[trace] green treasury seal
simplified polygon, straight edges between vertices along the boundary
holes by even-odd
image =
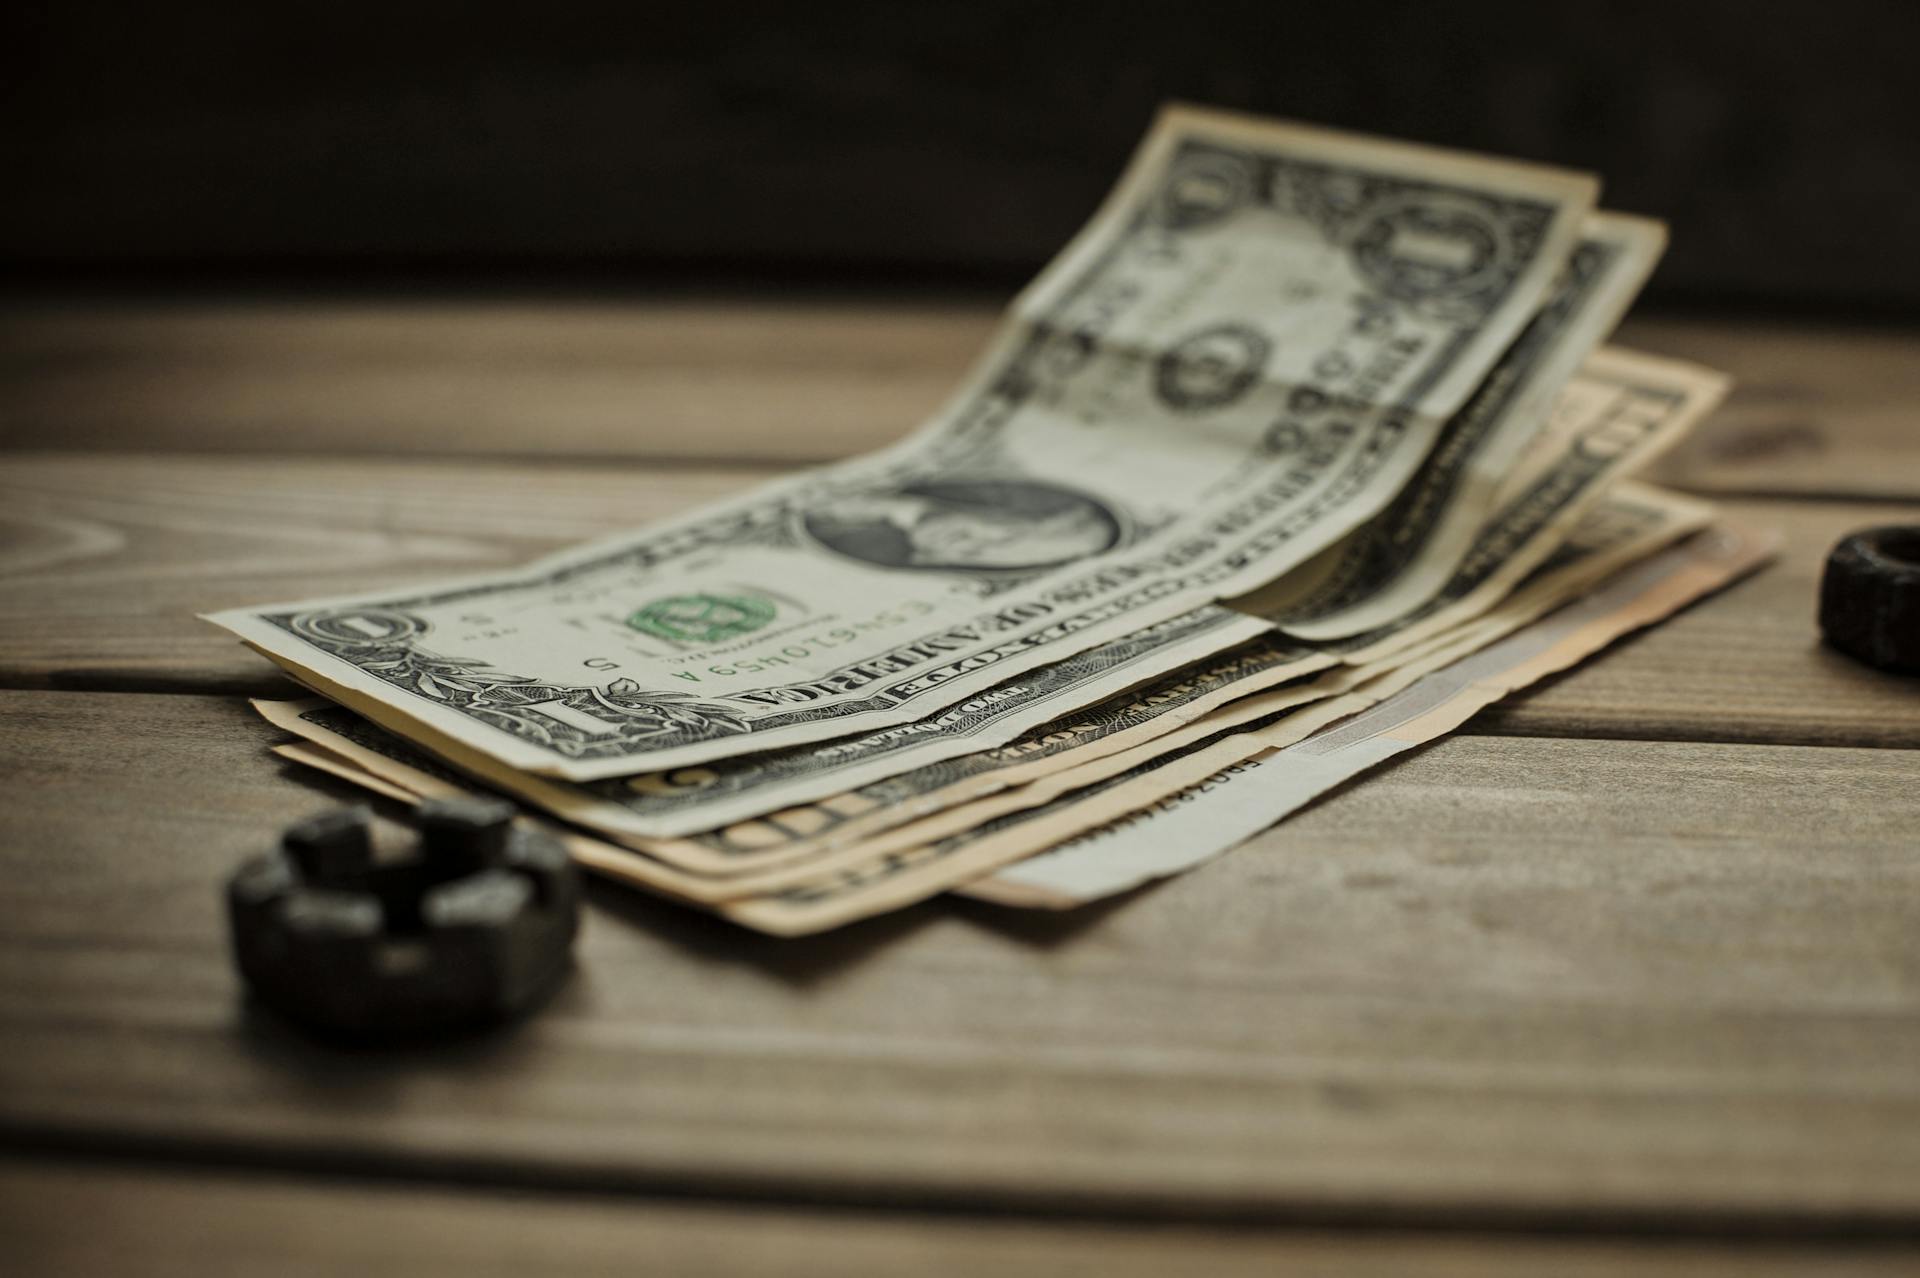
[[[675,643],[711,644],[759,630],[776,616],[775,605],[764,599],[747,595],[690,594],[666,597],[648,604],[629,616],[626,623],[635,629]]]

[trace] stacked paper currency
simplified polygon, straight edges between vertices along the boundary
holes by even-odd
[[[954,889],[1014,905],[1069,907],[1196,864],[1277,821],[1315,795],[1753,568],[1768,548],[1696,502],[1625,480],[1712,408],[1727,382],[1709,369],[1601,345],[1646,280],[1665,242],[1658,223],[1596,210],[1597,181],[1581,174],[1189,108],[1167,109],[1092,222],[1014,303],[979,365],[940,413],[894,446],[502,574],[212,616],[319,696],[259,706],[298,739],[280,752],[397,798],[491,789],[558,823],[584,865],[772,933],[812,933]]]

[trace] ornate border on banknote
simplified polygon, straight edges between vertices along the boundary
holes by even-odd
[[[1395,576],[1425,541],[1427,532],[1447,508],[1447,496],[1464,472],[1471,455],[1486,442],[1515,397],[1527,386],[1527,371],[1551,352],[1569,326],[1577,321],[1590,295],[1605,279],[1611,266],[1628,251],[1624,243],[1588,238],[1576,246],[1553,293],[1439,441],[1418,474],[1349,547],[1336,566],[1312,593],[1266,619],[1281,625],[1337,610],[1361,596],[1371,584]]]
[[[1087,571],[1063,576],[1024,601],[912,640],[818,678],[740,693],[732,705],[689,692],[647,689],[628,678],[597,685],[546,681],[420,646],[429,625],[408,609],[484,596],[490,586],[464,587],[365,606],[261,614],[261,619],[374,679],[570,760],[603,759],[697,742],[911,703],[987,662],[1024,654],[1149,609],[1175,591],[1204,589],[1252,567],[1360,490],[1390,458],[1420,395],[1444,378],[1527,268],[1560,209],[1550,203],[1189,139],[1176,153],[1156,194],[1028,327],[998,370],[982,378],[947,430],[928,438],[942,474],[958,474],[1063,525],[1063,544],[1087,550],[1059,562],[975,573],[983,598],[1018,580],[1085,558]],[[1064,320],[1090,289],[1126,287],[1107,271],[1114,261],[1217,219],[1246,201],[1305,220],[1346,252],[1376,293],[1358,301],[1362,311],[1414,308],[1459,324],[1397,399],[1384,407],[1352,392],[1324,393],[1305,383],[1266,436],[1269,453],[1295,461],[1192,535],[1133,558],[1116,556],[1135,521],[1093,499],[1060,489],[1050,497],[994,456],[996,437],[1008,419],[1101,336]],[[614,564],[646,566],[720,546],[810,539],[837,553],[882,556],[853,522],[828,518],[834,507],[856,497],[925,501],[954,497],[924,492],[925,454],[909,450],[882,468],[861,468],[853,481],[829,474],[673,527],[603,557],[570,560],[524,581],[558,582]],[[1185,335],[1157,357],[1156,391],[1177,410],[1223,404],[1257,376],[1268,338],[1256,324],[1242,321]],[[713,619],[714,600],[702,598],[686,615],[650,619],[651,625],[750,625],[746,614]],[[1277,523],[1271,517],[1318,484],[1319,494]],[[1445,251],[1410,256],[1395,246],[1424,240]],[[748,722],[740,699],[771,708]],[[916,566],[950,574],[966,566],[935,562]],[[831,709],[810,708],[808,700],[837,697]],[[1328,481],[1326,472],[1344,455],[1345,472]]]

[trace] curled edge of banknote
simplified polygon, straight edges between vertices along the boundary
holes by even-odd
[[[1416,681],[1398,693],[1300,742],[1254,753],[1077,837],[966,886],[966,895],[1004,905],[1052,909],[1074,908],[1194,868],[1268,829],[1331,788],[1452,731],[1485,706],[1584,659],[1627,633],[1648,626],[1759,569],[1778,552],[1778,534],[1723,522],[1623,573],[1599,591],[1511,638]]]

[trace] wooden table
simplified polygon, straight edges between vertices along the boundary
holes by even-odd
[[[1283,1263],[1336,1273],[1894,1273],[1920,1266],[1920,682],[1876,675],[1818,646],[1811,611],[1823,553],[1844,529],[1920,516],[1920,363],[1910,330],[1692,318],[1635,320],[1626,341],[1729,368],[1741,388],[1667,474],[1788,535],[1782,560],[1756,578],[1509,704],[1196,873],[1079,915],[1038,917],[945,900],[809,941],[775,941],[609,886],[596,887],[577,977],[547,1013],[506,1037],[392,1054],[318,1048],[245,1007],[227,958],[217,893],[222,874],[289,820],[347,792],[278,763],[241,697],[287,686],[194,612],[493,567],[716,497],[790,466],[879,444],[937,404],[984,339],[993,309],[979,300],[673,298],[578,303],[452,297],[382,302],[17,301],[0,313],[0,767],[7,783],[0,818],[0,1234],[12,1273],[454,1273],[1270,1272]]]

